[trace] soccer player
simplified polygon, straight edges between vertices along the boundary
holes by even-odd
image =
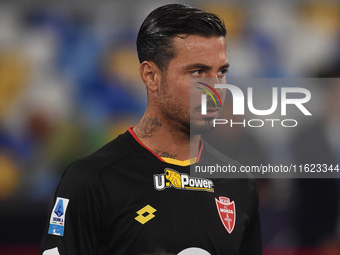
[[[227,58],[225,37],[226,31],[223,21],[215,15],[186,5],[170,4],[155,9],[145,20],[140,29],[137,40],[137,49],[140,62],[140,75],[147,89],[148,104],[142,119],[132,128],[94,153],[71,164],[65,173],[56,191],[55,201],[42,243],[40,254],[47,255],[60,255],[171,254],[188,255],[249,254],[254,255],[261,254],[261,235],[258,208],[258,196],[255,181],[250,178],[211,179],[197,178],[190,175],[190,164],[216,162],[238,166],[237,162],[217,152],[200,138],[200,134],[210,129],[220,110],[221,105],[212,107],[212,103],[207,103],[207,114],[203,116],[198,106],[190,107],[190,80],[197,78],[223,79],[229,65]]]

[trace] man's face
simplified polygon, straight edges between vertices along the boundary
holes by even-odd
[[[224,37],[205,37],[191,35],[193,36],[185,36],[175,37],[173,43],[176,53],[176,57],[169,62],[167,70],[162,77],[162,83],[158,93],[160,109],[164,116],[181,130],[187,132],[191,131],[192,133],[199,134],[209,131],[212,127],[213,121],[217,116],[221,109],[221,104],[215,105],[212,101],[208,100],[207,105],[207,115],[201,115],[201,98],[202,90],[196,88],[192,81],[198,79],[209,78],[217,83],[222,83],[225,78],[225,74],[229,65],[227,60],[226,45]],[[225,93],[221,90],[217,90],[223,101]],[[213,87],[215,84],[208,84]],[[191,92],[191,101],[190,98],[190,90]]]

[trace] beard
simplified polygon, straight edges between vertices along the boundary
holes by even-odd
[[[213,118],[207,118],[207,119],[199,121],[197,121],[191,120],[190,131],[191,133],[189,134],[193,135],[197,135],[206,133],[210,131],[214,128],[213,125]]]
[[[175,131],[179,131],[183,132],[189,136],[202,134],[208,132],[213,129],[213,122],[214,118],[209,118],[203,117],[200,113],[201,105],[194,107],[187,103],[190,101],[190,98],[175,98],[168,93],[168,83],[162,79],[161,93],[159,103],[159,108],[163,115],[166,119],[171,125]]]
[[[198,107],[191,107],[194,109],[191,109],[190,122],[190,127],[191,135],[197,135],[206,133],[210,131],[214,128],[213,126],[213,122],[214,118],[204,117],[201,114],[201,106],[196,106]]]

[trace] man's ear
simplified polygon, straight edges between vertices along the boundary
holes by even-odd
[[[147,87],[149,92],[154,92],[158,90],[158,87],[161,81],[161,72],[159,68],[153,62],[149,61],[146,61],[142,62],[139,69],[140,73],[140,75],[144,83]]]

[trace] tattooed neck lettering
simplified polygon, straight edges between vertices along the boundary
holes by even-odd
[[[140,138],[146,138],[146,137],[150,138],[157,128],[162,126],[162,125],[161,121],[160,123],[157,117],[153,118],[148,117],[144,117],[136,126],[136,135]]]
[[[154,150],[154,151],[158,156],[163,157],[169,158],[176,159],[178,155],[176,154],[174,154],[158,150]]]

